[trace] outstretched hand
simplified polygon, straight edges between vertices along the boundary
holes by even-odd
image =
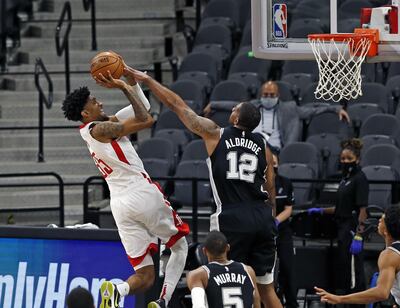
[[[124,68],[124,75],[125,73],[125,69],[127,73],[128,74],[138,82],[144,82],[150,78],[150,76],[148,76],[146,72],[143,72],[132,68],[127,66],[127,67]]]
[[[110,71],[107,71],[107,72],[106,76],[100,73],[96,76],[94,78],[97,84],[107,88],[117,88],[122,89],[126,84],[124,80],[118,79],[113,78]]]
[[[341,302],[340,297],[340,296],[335,295],[328,292],[321,288],[315,287],[314,288],[315,290],[317,295],[321,296],[320,297],[321,302],[329,303],[330,304],[338,304]]]
[[[344,109],[340,109],[338,113],[339,117],[340,122],[341,121],[344,120],[348,123],[350,123],[351,119],[350,121],[350,117],[349,115]]]

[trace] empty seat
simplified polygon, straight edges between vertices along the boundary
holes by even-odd
[[[216,60],[211,55],[202,53],[191,53],[186,56],[183,60],[181,65],[179,74],[194,72],[200,72],[207,73],[212,85],[219,81],[220,75],[218,68],[218,64]]]
[[[355,28],[359,28],[361,27],[360,22],[360,18],[344,18],[340,20],[337,25],[338,33],[353,33]]]
[[[204,9],[202,17],[202,21],[208,18],[217,17],[222,17],[229,18],[237,28],[240,24],[240,9],[237,0],[213,0],[208,3]]]
[[[194,43],[194,46],[205,44],[218,44],[224,49],[228,57],[231,53],[232,49],[232,35],[230,29],[224,26],[217,24],[213,25],[209,25],[201,27],[197,33]]]
[[[225,100],[232,101],[246,101],[250,98],[249,93],[245,84],[238,80],[226,80],[222,81],[215,86],[210,97],[210,101],[221,101]]]
[[[256,74],[240,73],[234,73],[229,76],[229,80],[237,80],[241,82],[246,86],[251,98],[255,98],[262,84],[261,80],[260,80]]]
[[[184,151],[182,155],[181,162],[183,161],[192,160],[205,160],[208,158],[208,154],[205,145],[204,141],[201,139],[197,139],[199,140],[194,140],[189,143],[184,149]]]
[[[281,163],[278,168],[278,173],[281,175],[286,177],[290,179],[315,179],[315,175],[313,169],[309,166],[305,164],[293,163]],[[302,205],[310,201],[313,186],[312,183],[303,183],[293,182],[293,190],[295,198],[295,205],[298,206]]]
[[[178,159],[183,151],[184,147],[187,145],[190,140],[190,135],[188,131],[187,130],[179,129],[160,129],[155,132],[154,137],[168,140],[172,142],[174,146],[174,153],[178,153],[176,159]]]
[[[363,82],[361,87],[363,95],[354,100],[350,100],[350,104],[355,103],[370,103],[379,105],[382,109],[386,112],[388,108],[386,107],[388,106],[387,101],[387,95],[386,88],[382,84],[370,82]]]
[[[318,69],[316,61],[289,61],[289,60],[284,62],[284,64],[282,68],[282,75],[285,75],[291,73],[304,73],[311,74],[315,77],[316,76],[318,76]]]
[[[400,124],[399,120],[393,115],[385,114],[374,114],[365,119],[361,127],[360,132],[361,137],[368,135],[385,135],[396,139],[399,132]]]
[[[189,100],[195,102],[195,104],[200,109],[204,107],[205,98],[206,96],[206,92],[205,87],[203,87],[197,82],[193,80],[178,80],[171,84],[170,89],[173,91],[185,100]]]
[[[319,174],[318,164],[319,158],[319,152],[317,148],[312,144],[304,142],[294,142],[290,144],[285,146],[282,150],[279,157],[281,165],[286,163],[291,164],[295,163],[308,165],[314,172],[315,176]]]
[[[288,82],[292,87],[292,91],[294,92],[297,97],[301,97],[304,90],[308,88],[310,84],[311,84],[315,81],[314,76],[315,75],[303,73],[290,73],[283,76],[282,77],[282,81]]]
[[[272,62],[270,60],[260,59],[251,56],[247,53],[241,53],[236,56],[233,60],[230,67],[229,72],[229,76],[236,73],[240,73],[255,74],[263,81],[267,79]]]
[[[307,128],[307,135],[308,137],[313,135],[325,133],[334,134],[338,134],[341,138],[345,138],[350,137],[352,133],[350,125],[346,122],[340,121],[338,116],[336,113],[327,112],[319,114],[312,117]]]
[[[363,142],[363,146],[361,152],[362,157],[364,153],[371,147],[375,145],[382,144],[395,144],[395,141],[391,137],[383,135],[366,135],[361,138],[362,142]]]
[[[173,143],[169,140],[164,139],[160,138],[152,138],[144,140],[142,143],[141,141],[138,151],[138,154],[141,159],[156,159],[168,161],[170,170],[173,168],[175,161],[175,155]]]
[[[329,176],[337,174],[339,170],[338,170],[340,158],[341,148],[340,143],[341,139],[338,135],[334,134],[328,134],[324,133],[322,134],[314,135],[307,138],[306,142],[313,144],[320,152],[321,162],[320,166],[322,171],[322,177]]]
[[[368,150],[364,152],[363,157],[361,162],[362,166],[380,165],[392,167],[400,175],[400,151],[395,145],[389,144],[376,144],[378,145],[371,146]]]
[[[206,161],[200,160],[202,161],[184,161],[179,164],[176,169],[175,177],[177,178],[181,177],[188,178],[193,178],[208,179],[197,182],[197,201],[199,206],[205,205],[209,205],[212,201],[212,193],[209,180],[209,173]],[[174,187],[175,187],[173,199],[183,205],[193,205],[193,198],[192,181],[185,181],[176,179]]]
[[[360,16],[361,8],[367,8],[372,7],[372,3],[367,0],[348,0],[343,2],[340,6],[338,10],[338,16],[340,19],[349,18],[359,18]]]
[[[369,192],[368,205],[376,205],[381,207],[384,209],[392,204],[392,184],[375,184],[369,183]],[[367,166],[362,169],[366,176],[368,180],[396,181],[397,178],[395,173],[391,167],[385,166],[381,166],[377,165],[375,166]]]
[[[388,113],[395,113],[399,105],[398,104],[400,100],[400,75],[396,75],[388,79],[386,83],[386,88],[388,96]]]
[[[187,72],[179,74],[178,79],[178,81],[183,80],[190,80],[195,82],[199,84],[200,87],[205,89],[207,95],[209,95],[211,92],[213,88],[214,84],[210,77],[209,77],[208,73],[204,72],[196,71],[198,72]]]
[[[155,130],[156,131],[163,129],[184,129],[186,128],[175,113],[168,109],[166,107],[162,113],[161,112],[156,123]]]
[[[383,113],[383,109],[378,105],[377,104],[363,103],[360,103],[356,104],[350,104],[347,110],[348,113],[351,119],[352,123],[354,127],[359,129],[361,126],[365,119],[374,114]]]

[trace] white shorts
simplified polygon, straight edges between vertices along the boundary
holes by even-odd
[[[177,240],[189,233],[189,226],[183,222],[167,201],[158,186],[149,179],[144,179],[143,181],[139,181],[116,196],[115,194],[112,196],[110,204],[112,213],[115,220],[122,243],[128,256],[128,258],[133,267],[139,268],[141,263],[148,253],[152,254],[158,251],[158,237],[169,247],[173,246]]]

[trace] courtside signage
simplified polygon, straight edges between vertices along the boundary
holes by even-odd
[[[114,283],[118,283],[132,274],[133,270],[127,258],[121,243],[116,241],[68,240],[29,239],[15,238],[0,238],[0,307],[5,308],[64,308],[66,295],[75,287],[80,286],[90,290],[95,300],[95,308],[100,304],[100,285],[105,280],[110,280]],[[135,297],[129,296],[121,299],[121,307],[130,308],[135,308]]]

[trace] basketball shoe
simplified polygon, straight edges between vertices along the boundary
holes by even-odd
[[[101,303],[99,308],[117,308],[119,307],[120,295],[117,289],[116,285],[109,281],[104,281],[106,282],[103,282],[100,288],[101,298]]]
[[[148,308],[167,308],[166,304],[164,299],[158,299],[158,300],[150,302],[147,307]]]

